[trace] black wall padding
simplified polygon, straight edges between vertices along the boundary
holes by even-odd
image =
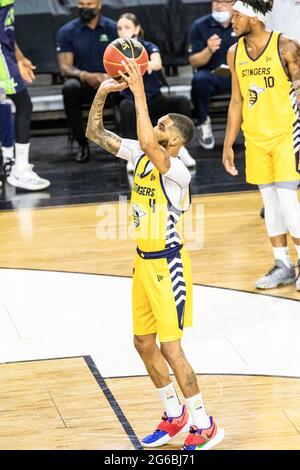
[[[145,38],[157,44],[160,48],[164,65],[183,65],[188,63],[188,28],[196,18],[211,12],[211,2],[207,0],[103,0],[103,14],[115,20],[123,13],[129,11],[136,14],[142,24],[145,34]],[[16,12],[16,39],[24,54],[29,57],[37,67],[37,73],[58,73],[56,54],[56,46],[55,41],[56,33],[59,27],[77,15],[77,0],[15,0]]]

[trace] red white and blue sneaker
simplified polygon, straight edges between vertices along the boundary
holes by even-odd
[[[182,450],[189,451],[208,450],[214,447],[221,442],[224,438],[224,430],[217,425],[212,417],[210,417],[210,427],[205,429],[199,429],[197,426],[193,425],[190,428],[189,434],[184,443]]]
[[[183,405],[182,410],[182,414],[178,417],[168,417],[164,411],[162,418],[162,420],[157,429],[151,434],[145,437],[141,442],[144,447],[158,447],[163,445],[167,443],[174,437],[178,434],[182,432],[188,432],[190,423],[189,415],[188,411],[185,405]]]

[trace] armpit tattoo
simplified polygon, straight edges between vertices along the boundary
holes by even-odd
[[[117,135],[112,132],[105,129],[103,125],[103,109],[106,96],[98,95],[94,101],[91,108],[89,115],[88,123],[87,127],[86,136],[91,140],[109,152],[115,155],[118,153],[121,143],[121,138]]]

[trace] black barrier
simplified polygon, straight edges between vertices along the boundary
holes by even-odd
[[[211,11],[211,2],[207,0],[103,0],[103,14],[115,20],[124,12],[129,11],[137,15],[144,29],[146,39],[157,44],[161,51],[164,66],[183,65],[188,64],[188,30],[192,22],[200,16],[207,14]],[[58,73],[58,68],[56,56],[56,47],[55,40],[58,29],[77,15],[77,0],[15,0],[16,12],[16,39],[21,48],[37,67],[37,73]]]

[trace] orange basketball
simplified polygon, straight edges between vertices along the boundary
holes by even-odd
[[[106,47],[103,58],[103,64],[106,71],[108,75],[116,80],[121,80],[118,74],[118,70],[125,71],[125,69],[121,62],[128,58],[133,58],[140,66],[141,71],[142,75],[147,71],[148,63],[148,55],[146,50],[142,44],[135,39],[131,38],[118,38],[112,42]]]

